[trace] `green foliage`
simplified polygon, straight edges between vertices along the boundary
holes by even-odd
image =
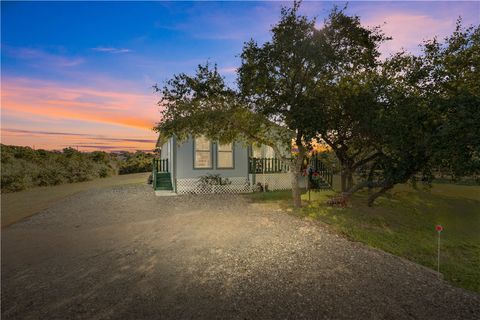
[[[480,27],[463,29],[459,21],[455,32],[440,45],[436,40],[427,41],[424,47],[424,54],[418,57],[400,53],[387,60],[382,67],[381,84],[381,112],[377,114],[372,139],[379,156],[370,163],[370,169],[376,170],[379,174],[377,178],[384,190],[390,188],[395,184],[413,180],[420,175],[423,181],[431,181],[437,171],[456,176],[474,175],[479,173],[480,167],[480,92],[478,71],[480,54]]]
[[[300,151],[289,168],[299,174],[306,151],[305,147],[313,137],[306,134],[312,131],[304,131],[304,126],[310,121],[308,93],[314,90],[314,78],[318,72],[317,64],[311,61],[317,56],[311,43],[315,29],[315,21],[298,14],[300,4],[296,2],[292,8],[282,7],[280,21],[271,30],[272,40],[259,47],[253,40],[245,44],[241,56],[242,64],[238,72],[239,91],[228,87],[218,72],[216,66],[212,69],[208,64],[199,66],[194,77],[184,74],[176,75],[161,88],[155,86],[156,91],[161,92],[162,119],[156,129],[165,137],[176,135],[181,140],[189,136],[204,135],[211,139],[227,142],[242,140],[249,143],[253,142],[271,146],[279,158],[285,159],[293,137]],[[294,181],[292,185],[296,205],[300,205],[298,181]]]
[[[122,160],[119,165],[119,174],[125,174],[145,172],[150,172],[152,169],[152,160],[155,155],[138,151],[134,153],[123,152],[117,157]]]
[[[11,162],[6,162],[2,161],[1,182],[2,188],[2,192],[9,191],[19,191],[25,189],[34,184],[33,179],[37,175],[38,169],[34,164],[24,160],[16,159]],[[3,154],[3,147],[2,149],[2,156]]]
[[[238,79],[241,94],[250,109],[265,116],[270,120],[286,125],[291,131],[297,131],[296,139],[297,144],[311,140],[312,136],[308,136],[304,128],[306,123],[310,123],[311,118],[309,97],[315,88],[315,78],[318,74],[322,65],[322,61],[317,61],[320,56],[314,42],[315,28],[315,20],[310,20],[306,17],[298,14],[300,3],[296,2],[292,8],[282,7],[280,21],[271,29],[272,39],[259,46],[253,39],[245,44],[241,56],[242,64],[238,71]]]
[[[425,181],[431,181],[436,171],[457,176],[478,174],[480,167],[480,109],[479,78],[478,74],[480,51],[480,32],[478,27],[463,29],[459,21],[455,32],[441,44],[434,40],[425,42],[423,55],[415,56],[402,52],[395,54],[384,61],[378,59],[378,45],[387,39],[377,29],[369,30],[362,27],[357,17],[347,17],[341,12],[334,11],[322,31],[325,52],[335,52],[331,57],[342,61],[324,72],[329,76],[320,79],[313,102],[319,125],[311,128],[318,133],[318,137],[330,146],[340,161],[342,169],[342,191],[355,192],[365,187],[380,189],[367,200],[371,206],[375,198],[398,183],[404,183],[419,176]],[[353,174],[361,172],[363,180],[353,185]]]
[[[294,172],[299,172],[305,155],[313,138],[328,144],[337,157],[341,167],[342,191],[355,192],[366,187],[379,190],[368,199],[370,205],[380,195],[399,183],[403,183],[421,176],[423,181],[431,181],[435,172],[457,176],[478,174],[480,170],[480,72],[480,27],[462,28],[460,20],[454,33],[442,43],[435,40],[425,42],[423,55],[415,56],[400,52],[384,60],[380,59],[379,45],[390,39],[378,27],[370,28],[362,26],[359,16],[350,16],[335,6],[320,29],[315,29],[315,20],[299,14],[300,2],[295,2],[291,8],[282,7],[279,22],[271,28],[272,39],[260,45],[253,40],[244,44],[238,76],[238,91],[228,87],[215,67],[199,66],[195,76],[175,75],[162,89],[155,87],[162,95],[162,121],[156,126],[161,135],[168,136],[176,135],[181,139],[194,135],[204,134],[209,138],[222,141],[242,140],[270,145],[278,152],[278,145],[288,145],[292,138],[298,147],[298,156],[289,164]],[[301,205],[295,180],[292,186],[295,203]],[[354,185],[354,175],[360,172],[363,179]]]
[[[154,129],[163,137],[167,138],[174,135],[180,140],[184,140],[191,136],[205,135],[207,138],[225,143],[234,141],[255,142],[276,146],[283,144],[277,140],[287,141],[290,136],[287,132],[287,138],[282,138],[280,127],[276,127],[262,115],[253,112],[246,107],[239,94],[225,84],[224,78],[218,73],[217,66],[208,64],[198,66],[195,75],[191,76],[183,73],[178,75],[167,81],[163,87],[154,86],[155,90],[161,93],[162,98],[159,103],[162,107],[161,120]]]
[[[1,145],[1,192],[14,192],[40,186],[47,186],[86,181],[98,178],[103,178],[118,174],[145,172],[150,172],[153,155],[142,152],[131,153],[125,152],[119,154],[96,151],[89,153],[80,152],[72,148],[65,148],[62,152],[56,151],[36,150],[26,147]]]
[[[480,26],[463,28],[459,18],[455,31],[441,43],[434,39],[425,43],[423,59],[424,85],[430,106],[439,114],[438,125],[438,132],[439,138],[436,144],[434,157],[436,168],[444,173],[460,176],[480,173],[480,81]]]
[[[334,8],[315,37],[316,45],[324,60],[323,66],[317,77],[316,87],[311,96],[311,112],[314,116],[315,122],[309,129],[316,138],[328,144],[339,160],[342,174],[342,190],[345,191],[353,185],[353,173],[361,166],[378,156],[374,146],[376,135],[376,117],[382,110],[382,98],[381,94],[382,80],[379,73],[382,62],[379,58],[379,48],[382,43],[389,40],[378,27],[370,28],[362,26],[359,16],[347,16],[344,11]]]
[[[340,171],[340,165],[339,161],[334,152],[329,150],[330,151],[325,151],[318,153],[318,157],[321,161],[321,162],[325,164],[327,168],[330,168],[334,174],[338,174]]]

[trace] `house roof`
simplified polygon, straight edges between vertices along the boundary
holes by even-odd
[[[165,137],[160,134],[159,135],[155,146],[157,147],[155,148],[161,149],[162,145],[167,142],[168,138]]]

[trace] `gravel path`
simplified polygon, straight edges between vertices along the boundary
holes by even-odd
[[[149,186],[140,185],[87,191],[66,199],[47,210],[2,231],[2,319],[213,319],[217,318],[242,319],[480,319],[480,296],[454,287],[438,279],[434,273],[416,264],[360,244],[348,241],[329,232],[317,223],[286,214],[276,207],[254,204],[244,197],[223,195],[201,196],[155,197]]]

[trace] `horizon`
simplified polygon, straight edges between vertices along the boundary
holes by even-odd
[[[143,150],[139,149],[131,150],[104,150],[100,149],[86,150],[80,150],[78,147],[74,146],[69,146],[65,147],[62,149],[49,149],[37,148],[35,145],[31,146],[16,145],[12,145],[1,143],[0,142],[0,146],[4,147],[26,148],[30,148],[35,151],[39,151],[41,150],[49,152],[59,153],[63,153],[66,149],[70,148],[75,149],[79,152],[82,153],[103,152],[111,154],[132,153],[141,152],[147,154],[154,154],[156,150],[152,149],[147,149]]]
[[[207,61],[218,64],[219,70],[229,84],[235,86],[235,71],[240,63],[239,55],[244,42],[252,38],[260,43],[270,39],[269,28],[279,20],[281,5],[291,6],[291,2],[48,2],[2,2],[1,80],[2,84],[1,144],[33,147],[37,149],[58,150],[68,147],[76,147],[80,151],[104,151],[111,152],[144,150],[154,150],[158,134],[151,130],[160,119],[158,103],[159,96],[154,94],[152,86],[157,83],[161,85],[175,74],[194,72],[196,66]],[[464,26],[478,24],[480,2],[359,2],[349,2],[346,12],[360,16],[362,24],[369,26],[382,25],[383,32],[394,38],[381,47],[382,56],[386,56],[403,48],[415,54],[419,53],[419,44],[436,36],[442,38],[453,32],[458,16],[462,17]],[[346,1],[332,2],[303,2],[300,12],[311,18],[316,16],[318,28],[334,4],[343,7]]]

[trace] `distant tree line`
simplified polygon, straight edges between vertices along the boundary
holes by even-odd
[[[134,153],[130,152],[107,153],[102,151],[80,152],[73,148],[66,148],[61,151],[49,151],[41,149],[35,150],[29,147],[1,145],[1,193],[19,191],[40,186],[48,186],[85,181],[122,174],[145,172],[151,171],[151,165],[154,154],[138,151]]]

